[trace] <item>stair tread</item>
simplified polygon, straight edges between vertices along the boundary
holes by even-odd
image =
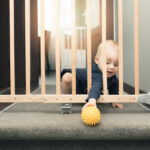
[[[138,140],[145,139],[150,139],[150,113],[146,110],[137,104],[124,104],[124,109],[120,110],[112,108],[109,104],[101,104],[98,106],[101,111],[102,116],[100,122],[97,126],[91,127],[87,126],[82,122],[81,117],[81,111],[82,105],[80,104],[73,105],[72,110],[72,114],[61,114],[61,104],[49,104],[35,103],[37,104],[29,103],[18,103],[13,106],[4,112],[0,114],[0,139],[20,139],[24,140],[27,139],[31,139],[64,140],[80,140],[80,139],[84,140],[88,139],[97,140],[107,140],[118,139],[116,140],[125,139],[140,139]]]

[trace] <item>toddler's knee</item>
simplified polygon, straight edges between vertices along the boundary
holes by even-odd
[[[71,73],[65,73],[62,78],[62,82],[66,84],[71,84],[72,82],[72,77]]]

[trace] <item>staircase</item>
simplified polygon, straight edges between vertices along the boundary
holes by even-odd
[[[126,147],[123,148],[127,148],[126,145],[137,145],[142,144],[146,147],[145,141],[149,146],[150,134],[150,113],[146,110],[137,104],[124,104],[124,109],[120,110],[112,108],[109,104],[99,104],[98,106],[101,111],[102,115],[100,122],[97,126],[91,127],[87,126],[82,122],[81,117],[81,112],[82,104],[73,104],[72,109],[72,114],[61,114],[61,105],[59,104],[28,103],[15,103],[8,109],[0,113],[0,149],[4,149],[4,147],[15,147],[19,146],[28,149],[28,146],[33,148],[35,146],[40,145],[41,147],[47,145],[53,145],[52,147],[57,149],[61,148],[63,149],[61,145],[64,145],[64,150],[66,146],[67,148],[72,150],[72,146],[77,147],[77,149],[79,144],[82,149],[93,149],[94,145],[110,148],[114,146],[120,148],[121,148],[120,143]],[[87,146],[91,144],[91,146]],[[6,144],[9,143],[10,145]],[[136,147],[139,148],[140,146]]]
[[[145,109],[139,105],[135,103],[124,103],[124,109],[116,109],[112,108],[110,104],[98,104],[98,108],[100,109],[102,116],[99,124],[93,127],[87,126],[82,122],[81,117],[81,111],[83,104],[72,104],[72,114],[61,114],[61,104],[35,103],[13,103],[7,108],[0,112],[0,150],[15,149],[33,149],[39,150],[42,149],[62,149],[72,149],[70,150],[79,149],[86,150],[93,149],[91,150],[102,149],[133,149],[137,150],[140,149],[144,150],[149,149],[150,144],[150,113]],[[48,94],[50,91],[55,94],[55,84],[53,87],[52,85],[46,87]],[[36,94],[39,93],[40,89],[36,89],[32,94]]]

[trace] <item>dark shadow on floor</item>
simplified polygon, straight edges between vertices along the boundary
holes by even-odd
[[[130,140],[132,141],[0,141],[0,149],[3,150],[128,150],[149,150],[150,142],[150,141],[134,141]]]

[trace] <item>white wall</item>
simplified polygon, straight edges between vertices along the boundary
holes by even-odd
[[[140,65],[140,89],[141,89],[148,92],[149,90],[150,92],[150,71],[149,67],[150,61],[150,40],[149,42],[150,36],[150,7],[149,9],[150,4],[150,0],[139,0],[139,36],[140,36],[139,41],[139,45]],[[134,27],[133,6],[133,0],[123,0],[123,26],[124,52],[124,82],[125,82],[133,86],[134,86],[134,52],[133,54],[134,48]],[[117,12],[115,16],[117,23]],[[116,7],[118,5],[114,3]],[[116,37],[115,37],[116,39],[118,38]]]
[[[141,71],[140,76],[141,76],[140,85],[141,89],[145,90],[146,91],[150,91],[150,1],[148,0],[140,0],[140,73]]]

